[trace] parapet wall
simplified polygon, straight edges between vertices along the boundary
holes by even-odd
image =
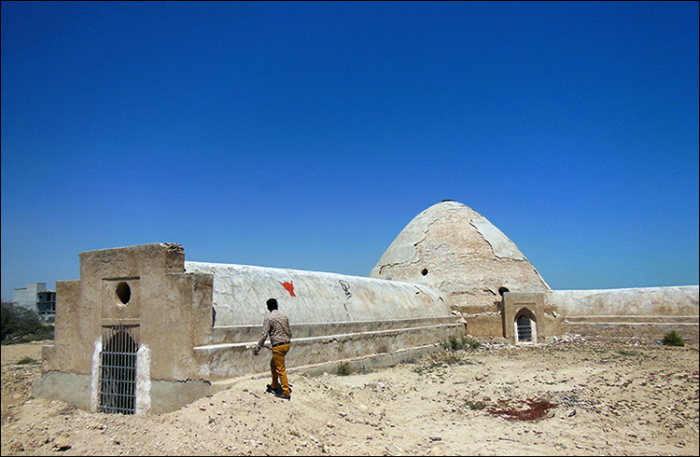
[[[194,347],[199,369],[196,376],[212,381],[219,381],[249,372],[263,371],[268,361],[251,357],[249,347],[260,339],[263,319],[268,313],[265,303],[268,298],[276,298],[281,311],[289,316],[293,334],[293,347],[287,357],[288,366],[296,366],[326,363],[377,354],[387,354],[437,343],[464,330],[451,314],[448,306],[440,294],[425,286],[400,282],[327,273],[226,264],[184,262],[187,273],[210,275],[213,279],[213,292],[214,324],[210,344]]]
[[[280,306],[296,324],[306,324],[376,322],[449,316],[450,310],[443,297],[429,287],[401,282],[328,273],[225,264],[194,262],[186,261],[185,272],[213,275],[213,287],[214,327],[249,325],[259,326],[268,312],[265,303],[268,298],[276,298]]]
[[[419,218],[388,251],[376,272],[380,278],[365,278],[329,273],[185,261],[184,249],[178,244],[164,243],[82,252],[80,280],[58,282],[54,344],[43,348],[42,378],[34,384],[34,395],[67,401],[94,412],[107,404],[100,395],[123,381],[120,373],[130,373],[129,407],[136,413],[167,412],[223,387],[237,376],[269,372],[269,357],[254,357],[250,347],[259,340],[268,298],[277,298],[280,310],[290,317],[294,340],[286,361],[290,370],[331,366],[342,361],[379,364],[381,359],[396,362],[439,347],[438,343],[463,334],[467,322],[469,334],[534,343],[559,334],[574,333],[593,339],[660,339],[673,329],[687,341],[698,343],[699,286],[581,291],[552,291],[514,245],[480,216],[462,205],[447,203]],[[117,365],[105,362],[105,354],[118,360]],[[462,236],[455,236],[455,227],[462,227]]]
[[[85,252],[81,253],[81,279],[57,282],[57,312],[54,344],[43,348],[42,379],[34,383],[33,392],[36,396],[67,401],[86,410],[113,412],[110,408],[117,407],[139,414],[170,411],[228,385],[231,379],[242,375],[269,373],[269,356],[255,357],[251,347],[260,339],[263,320],[267,313],[266,300],[276,298],[282,311],[290,317],[294,339],[286,362],[290,370],[332,365],[341,361],[380,364],[382,359],[397,361],[437,347],[439,342],[464,333],[464,328],[451,313],[443,297],[426,286],[325,273],[184,261],[184,248],[176,244],[162,243]]]
[[[675,287],[638,288],[599,290],[583,290],[551,291],[547,296],[547,301],[556,311],[561,319],[561,333],[575,333],[594,339],[623,339],[662,340],[665,334],[674,330],[687,341],[697,343],[699,338],[699,286],[679,286]]]

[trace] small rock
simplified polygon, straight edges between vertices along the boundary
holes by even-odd
[[[25,450],[23,444],[20,442],[14,441],[10,443],[9,448],[11,451],[16,452],[22,452]]]
[[[71,448],[73,446],[66,441],[62,439],[56,439],[54,442],[54,446],[60,451],[65,451]]]
[[[399,447],[395,445],[391,445],[387,446],[385,450],[385,455],[391,456],[395,456],[404,455],[403,450]]]
[[[442,441],[442,437],[437,435],[434,435],[429,437],[429,439],[432,441]]]

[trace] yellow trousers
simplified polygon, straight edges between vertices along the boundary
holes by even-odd
[[[290,348],[290,344],[286,344],[272,348],[273,355],[270,363],[272,380],[271,387],[276,390],[281,384],[284,395],[292,395],[289,386],[285,363],[285,357]]]

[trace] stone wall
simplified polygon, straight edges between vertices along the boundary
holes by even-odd
[[[268,298],[277,298],[281,310],[285,310],[296,324],[310,324],[352,322],[385,321],[439,317],[449,315],[449,308],[443,296],[429,287],[397,281],[390,281],[329,273],[226,264],[205,263],[188,261],[184,263],[186,272],[211,275],[213,279],[213,305],[215,312],[214,327],[249,325],[260,325],[268,312],[265,303]]]
[[[365,359],[376,365],[382,358],[395,363],[403,357],[413,357],[412,352],[437,348],[440,341],[463,334],[465,329],[452,315],[443,297],[426,286],[381,280],[323,273],[185,261],[183,246],[172,244],[152,244],[80,253],[81,279],[57,282],[57,312],[54,344],[44,348],[41,379],[34,384],[34,395],[68,401],[84,409],[95,411],[100,407],[101,355],[114,335],[126,333],[138,346],[135,385],[136,413],[157,413],[172,410],[225,386],[232,378],[243,375],[269,372],[269,352],[254,358],[251,348],[259,339],[268,298],[277,298],[282,311],[290,317],[293,333],[293,344],[287,358],[288,368],[329,366],[345,360],[356,362]]]
[[[268,298],[277,298],[280,310],[289,316],[293,334],[293,348],[286,357],[290,366],[310,365],[328,363],[376,354],[386,354],[437,343],[464,330],[452,315],[443,297],[426,286],[390,281],[327,273],[224,264],[185,262],[186,272],[211,275],[213,279],[213,305],[215,312],[214,324],[210,344],[194,348],[199,369],[197,376],[214,382],[246,373],[266,370],[268,360],[251,356],[250,346],[258,341],[263,320],[268,312],[265,303]]]
[[[440,347],[438,343],[467,332],[478,337],[498,337],[517,342],[520,332],[534,343],[571,332],[593,339],[636,339],[658,340],[673,329],[688,341],[698,343],[698,286],[584,291],[553,291],[514,243],[480,214],[463,204],[446,200],[423,211],[406,226],[381,257],[368,278],[329,273],[186,261],[183,246],[167,243],[125,247],[80,253],[80,280],[57,282],[55,342],[44,348],[42,378],[33,386],[36,395],[65,400],[85,409],[97,409],[101,356],[111,335],[126,333],[138,346],[137,413],[169,411],[226,386],[237,376],[269,371],[269,357],[254,357],[250,348],[259,340],[268,298],[277,298],[281,310],[290,317],[294,340],[287,358],[289,369],[327,369],[342,361],[379,366],[384,361],[394,363]]]
[[[662,340],[665,334],[674,330],[687,341],[698,343],[699,286],[681,286],[676,287],[636,288],[601,290],[581,290],[553,291],[547,295],[547,301],[557,312],[561,321],[561,332],[578,334],[593,339],[629,339],[633,338],[652,341]]]

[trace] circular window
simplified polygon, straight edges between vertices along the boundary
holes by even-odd
[[[116,294],[118,299],[121,303],[125,305],[129,302],[131,295],[131,291],[129,286],[126,282],[122,282],[117,285],[116,290]]]

